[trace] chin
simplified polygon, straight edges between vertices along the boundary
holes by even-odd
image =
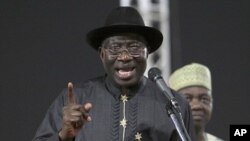
[[[116,80],[116,82],[119,86],[124,87],[130,87],[135,85],[139,82],[135,80]]]
[[[205,128],[205,126],[204,122],[198,122],[194,121],[194,125],[196,129],[197,130]]]

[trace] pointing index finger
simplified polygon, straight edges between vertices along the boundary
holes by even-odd
[[[73,86],[72,82],[69,82],[68,85],[68,104],[76,104],[76,101],[75,96],[73,92]]]

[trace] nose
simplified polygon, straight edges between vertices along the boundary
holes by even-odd
[[[120,61],[125,61],[126,62],[132,60],[133,58],[127,50],[123,50],[120,55],[119,55],[117,59]]]
[[[190,101],[191,108],[192,110],[196,110],[204,108],[203,107],[203,103],[197,98],[193,98],[191,102]]]

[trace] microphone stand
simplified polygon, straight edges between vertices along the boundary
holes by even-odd
[[[173,96],[170,100],[170,101],[166,106],[166,108],[168,116],[170,116],[177,130],[182,141],[191,141],[191,139],[185,127],[182,116],[180,111],[180,107],[177,101]]]
[[[160,75],[156,75],[153,79],[158,81],[155,81],[159,87],[163,90],[163,94],[166,96],[169,101],[167,105],[166,104],[166,108],[168,116],[170,116],[177,130],[182,141],[191,141],[191,139],[185,127],[182,116],[180,111],[180,107],[176,99],[173,95],[171,91],[166,84]]]

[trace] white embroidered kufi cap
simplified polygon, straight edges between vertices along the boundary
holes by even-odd
[[[209,68],[204,65],[196,63],[191,63],[180,68],[173,72],[169,79],[169,85],[173,90],[177,91],[183,88],[191,86],[202,86],[210,90],[212,90],[211,78],[211,74]]]

